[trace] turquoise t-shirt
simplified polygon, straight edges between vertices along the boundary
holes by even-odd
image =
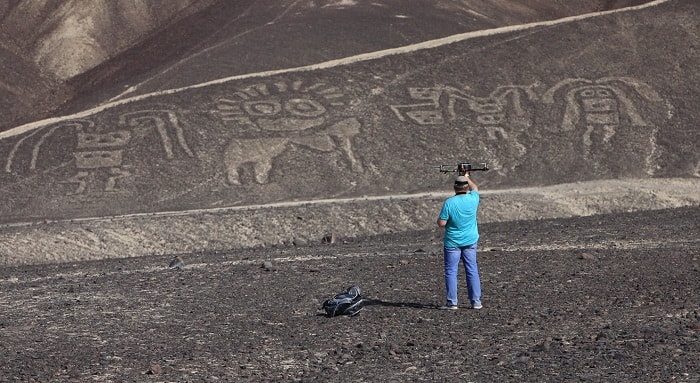
[[[480,199],[478,192],[474,191],[470,191],[469,193],[452,196],[443,203],[439,218],[446,221],[444,240],[443,242],[445,247],[459,247],[471,245],[477,242],[479,237],[477,218],[477,212]]]

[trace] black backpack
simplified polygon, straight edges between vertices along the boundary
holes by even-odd
[[[322,308],[325,310],[327,317],[333,317],[342,315],[353,316],[357,315],[363,309],[363,300],[361,296],[360,288],[356,286],[352,286],[348,288],[346,292],[335,295],[333,298],[325,301]]]

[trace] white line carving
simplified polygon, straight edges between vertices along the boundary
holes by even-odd
[[[143,126],[149,122],[153,124],[161,139],[167,158],[171,159],[175,157],[173,144],[170,136],[172,131],[178,144],[190,158],[195,156],[186,141],[183,130],[179,123],[176,113],[171,110],[157,110],[153,109],[127,113],[120,116],[120,125],[134,127]]]
[[[537,84],[527,86],[514,85],[498,87],[486,97],[475,96],[464,90],[449,86],[429,87],[425,88],[413,87],[408,88],[410,98],[420,101],[414,104],[390,105],[391,109],[400,121],[411,121],[420,125],[439,125],[454,121],[459,117],[473,116],[473,125],[464,127],[473,135],[481,129],[485,132],[485,138],[474,140],[483,156],[487,157],[496,173],[503,175],[519,164],[519,160],[527,153],[527,149],[518,139],[517,135],[533,124],[523,105],[523,97],[530,101],[535,100],[537,97],[533,89]],[[497,153],[506,154],[511,160],[506,168]],[[486,145],[482,140],[493,141],[492,145]],[[459,110],[463,105],[466,110]]]
[[[32,155],[29,168],[32,171],[36,170],[37,162],[43,145],[47,138],[53,135],[54,132],[60,128],[73,128],[77,130],[81,130],[84,128],[90,128],[94,126],[93,121],[83,120],[70,120],[59,124],[47,126],[37,130],[20,139],[13,147],[9,154],[6,162],[5,171],[8,173],[12,172],[13,162],[17,152],[24,143],[35,135],[37,135],[42,132],[47,131],[37,139],[39,140],[34,145],[32,149]]]
[[[131,132],[127,130],[118,130],[104,133],[100,127],[96,127],[91,123],[76,126],[77,134],[76,151],[72,152],[75,158],[75,165],[78,170],[76,175],[61,183],[78,183],[77,189],[68,195],[82,194],[87,190],[90,179],[97,179],[97,169],[106,168],[108,174],[102,190],[109,192],[116,191],[116,180],[131,175],[128,171],[122,170],[123,151],[131,139]]]
[[[216,100],[216,109],[212,112],[219,116],[224,123],[236,131],[251,136],[250,132],[256,132],[255,138],[233,138],[225,150],[223,159],[226,169],[226,176],[229,184],[240,185],[240,168],[245,164],[252,164],[256,183],[263,184],[269,182],[269,176],[274,160],[292,145],[298,146],[326,153],[337,150],[343,153],[349,162],[353,171],[361,172],[363,167],[354,154],[351,141],[352,137],[360,132],[360,122],[354,118],[347,118],[324,127],[325,123],[329,125],[328,108],[345,104],[344,95],[340,89],[322,82],[313,83],[307,86],[301,80],[276,82],[270,86],[262,83],[242,88]]]
[[[621,125],[645,128],[638,132],[647,141],[644,145],[644,153],[638,153],[644,156],[646,174],[652,175],[655,169],[654,162],[657,150],[656,137],[659,128],[647,122],[640,114],[635,103],[627,94],[631,92],[635,93],[644,100],[651,102],[659,102],[664,100],[649,85],[628,77],[606,77],[594,81],[587,79],[575,78],[563,80],[544,93],[542,99],[545,104],[555,104],[555,96],[562,92],[565,103],[565,109],[559,128],[562,132],[574,131],[580,125],[583,157],[595,161],[594,153],[600,153],[602,149],[608,152],[624,148],[613,148],[611,141]],[[599,142],[592,137],[600,137]]]
[[[352,170],[356,172],[361,172],[363,168],[361,164],[355,157],[352,149],[351,138],[360,132],[360,122],[354,118],[349,118],[336,123],[319,132],[306,133],[302,131],[293,136],[258,139],[243,139],[231,141],[224,153],[224,161],[227,173],[227,179],[230,184],[241,185],[239,170],[242,165],[250,162],[253,166],[256,181],[260,184],[267,184],[274,159],[285,151],[291,143],[323,152],[328,152],[339,149],[346,155],[351,164]],[[314,120],[322,124],[324,120]]]

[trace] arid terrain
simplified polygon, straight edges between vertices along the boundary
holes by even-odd
[[[539,381],[648,382],[699,382],[700,345],[700,256],[698,207],[585,217],[482,224],[479,258],[484,295],[484,309],[449,312],[435,309],[443,300],[440,231],[430,229],[377,237],[337,238],[335,243],[182,254],[184,270],[167,269],[172,255],[0,268],[1,301],[0,340],[3,361],[0,372],[3,381],[40,382],[285,382],[289,381],[392,382],[422,381],[519,382]],[[367,303],[358,316],[326,318],[320,304],[352,284],[361,287]],[[460,285],[460,299],[466,300],[464,284]]]
[[[0,382],[407,382],[420,381],[509,382],[700,382],[700,147],[699,111],[700,5],[696,0],[616,1],[414,0],[327,0],[220,0],[48,2],[18,0],[0,4],[0,106],[0,342]],[[451,194],[452,174],[437,171],[464,161],[487,163],[490,170],[473,174],[481,193],[479,259],[484,295],[483,310],[437,311],[444,298],[440,229],[434,224],[441,202]],[[325,317],[320,304],[353,284],[362,288],[365,307],[356,317]],[[185,263],[181,270],[168,268],[176,255]],[[466,302],[464,282],[460,283],[460,301]]]

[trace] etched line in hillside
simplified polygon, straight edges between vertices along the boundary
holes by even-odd
[[[11,173],[12,166],[15,156],[17,152],[24,142],[24,141],[29,139],[36,134],[37,134],[41,131],[37,130],[32,132],[19,140],[15,144],[9,153],[6,162],[5,170],[7,173]]]
[[[607,170],[609,156],[624,156],[631,163],[643,163],[643,170],[648,175],[653,175],[655,170],[657,124],[649,122],[643,115],[650,108],[658,109],[663,106],[668,114],[672,108],[651,86],[631,77],[604,77],[599,79],[568,78],[560,81],[539,94],[536,90],[541,84],[499,86],[486,96],[477,96],[468,88],[464,90],[447,85],[438,85],[431,87],[408,87],[408,95],[415,103],[405,102],[389,105],[390,109],[400,121],[425,126],[445,125],[458,119],[471,136],[469,144],[477,148],[484,158],[488,158],[492,169],[499,175],[505,175],[516,168],[527,153],[527,148],[519,140],[519,135],[534,126],[534,117],[554,107],[560,107],[564,109],[559,121],[549,128],[551,133],[569,135],[567,142],[572,141],[573,149],[593,166]]]
[[[126,130],[109,131],[105,132],[100,126],[96,126],[92,121],[82,121],[76,125],[76,143],[73,155],[75,159],[76,174],[61,183],[66,184],[77,184],[76,189],[66,195],[80,195],[87,191],[91,182],[98,182],[100,169],[106,169],[107,177],[104,186],[100,186],[101,191],[115,191],[115,182],[120,176],[114,177],[115,172],[122,174],[128,172],[118,169],[123,168],[123,151],[131,139],[131,133]]]
[[[525,100],[530,103],[538,98],[533,89],[538,83],[526,86],[520,85],[511,85],[499,86],[485,97],[477,96],[466,90],[462,90],[448,85],[441,85],[433,87],[408,87],[409,98],[417,102],[389,106],[399,120],[404,122],[408,121],[420,125],[442,125],[460,118],[468,118],[464,132],[470,136],[470,145],[477,145],[482,156],[488,158],[492,169],[497,173],[504,176],[516,168],[527,153],[527,148],[519,140],[518,135],[532,125],[533,121],[524,105]],[[510,160],[508,167],[502,165],[502,157]]]
[[[351,138],[360,132],[360,123],[354,117],[337,122],[322,130],[294,136],[256,139],[235,139],[231,141],[225,150],[224,157],[228,182],[233,185],[241,185],[239,169],[245,164],[249,163],[253,165],[256,183],[263,184],[268,182],[269,174],[272,169],[274,160],[279,156],[292,144],[326,153],[336,150],[343,152],[350,162],[352,170],[356,172],[361,172],[363,168],[360,162],[355,157],[352,147]],[[325,123],[324,119],[308,120],[301,130],[305,130]]]
[[[675,201],[674,203],[657,206],[648,205],[635,210],[688,206],[695,206],[700,204],[700,196],[697,192],[700,187],[700,179],[694,178],[677,178],[675,179],[666,179],[660,184],[651,184],[645,179],[623,179],[601,180],[546,186],[489,190],[481,190],[480,195],[497,197],[501,195],[506,196],[515,194],[528,198],[536,196],[538,200],[544,197],[557,201],[565,201],[573,197],[579,199],[586,196],[593,198],[598,195],[604,195],[606,199],[613,200],[634,191],[656,197],[663,202]],[[171,217],[184,216],[204,213],[208,214],[266,209],[289,208],[305,206],[336,205],[395,200],[399,201],[419,199],[441,200],[452,195],[452,192],[439,191],[417,193],[397,195],[398,194],[357,197],[321,199],[313,200],[287,201],[273,203],[173,211],[128,214],[111,216],[76,218],[50,221],[44,220],[40,221],[0,224],[0,228],[5,227],[22,227],[38,225],[49,223],[75,223],[97,221],[109,221],[125,219]],[[586,190],[585,194],[581,194],[582,190]]]
[[[160,137],[167,158],[172,159],[175,155],[171,135],[174,135],[177,142],[189,157],[194,157],[194,154],[190,148],[185,138],[183,130],[174,111],[168,110],[150,109],[126,113],[120,116],[120,125],[126,125],[136,129],[140,127],[146,127],[153,126]]]
[[[545,92],[542,98],[545,104],[554,104],[556,95],[561,93],[565,104],[565,109],[558,129],[564,132],[580,130],[580,138],[582,145],[582,153],[585,159],[596,161],[594,154],[603,150],[607,153],[625,148],[615,147],[611,141],[622,125],[628,124],[636,129],[635,136],[642,135],[647,138],[641,148],[632,148],[637,152],[643,148],[647,151],[642,159],[646,166],[646,173],[652,175],[654,170],[651,165],[656,145],[655,138],[657,128],[644,119],[639,110],[639,106],[632,99],[629,94],[634,93],[645,101],[654,102],[664,101],[660,95],[648,85],[632,78],[626,77],[606,77],[594,81],[580,78],[574,78],[561,81]]]
[[[33,142],[34,135],[36,135],[44,130],[43,128],[29,134],[17,141],[8,155],[6,164],[5,171],[9,173],[12,171],[13,164],[16,154],[27,140],[27,144],[33,144],[31,160],[30,161],[29,170],[33,171],[36,170],[37,165],[43,144],[45,143],[46,139],[53,135],[57,129],[71,128],[80,131],[85,128],[89,128],[94,127],[94,122],[87,120],[69,120],[62,123],[54,125],[48,125],[48,131],[41,135],[37,141]]]
[[[77,195],[82,194],[86,191],[87,187],[87,180],[90,175],[90,173],[86,171],[77,171],[76,174],[70,177],[66,180],[60,183],[67,184],[77,184],[75,190],[75,191],[66,193],[69,195]]]
[[[352,169],[358,173],[364,169],[354,153],[351,138],[360,132],[361,125],[357,119],[350,118],[335,122],[331,120],[329,108],[346,104],[344,92],[339,88],[320,81],[306,85],[300,79],[287,82],[277,82],[271,85],[260,83],[243,88],[238,88],[223,96],[217,98],[212,113],[220,118],[223,124],[240,135],[230,140],[224,151],[223,158],[228,183],[232,185],[242,185],[241,177],[242,167],[247,164],[252,166],[255,182],[265,184],[269,182],[269,174],[273,167],[273,162],[287,149],[296,146],[326,153],[340,151],[350,163]],[[259,137],[251,137],[251,132],[266,133]]]
[[[26,124],[0,133],[0,139],[15,136],[31,130],[68,119],[81,118],[95,114],[111,108],[158,96],[177,93],[185,91],[238,80],[277,75],[282,74],[323,69],[376,59],[393,55],[412,52],[446,45],[475,38],[490,36],[535,28],[542,26],[552,26],[614,13],[629,12],[659,5],[671,0],[657,0],[642,5],[609,11],[573,16],[555,20],[517,25],[464,33],[402,47],[372,52],[312,65],[233,76],[184,87],[146,94],[104,104],[72,115],[52,118]]]
[[[181,63],[188,61],[193,58],[202,56],[213,50],[214,50],[227,43],[224,41],[208,47],[206,49],[199,51],[195,54],[187,57],[171,65],[160,72],[158,76],[168,73],[179,67]],[[229,36],[234,40],[251,33],[269,24],[273,24],[284,17],[295,8],[295,7],[297,1],[289,5],[282,12],[275,16],[275,18],[264,25],[260,25],[253,28],[245,30],[233,36]],[[226,26],[236,23],[240,17],[247,14],[253,7],[255,3],[252,3],[244,12],[227,22]],[[138,88],[140,84],[138,84],[128,88],[126,91],[112,98],[110,101],[120,98],[128,94],[133,92]],[[224,25],[221,30],[225,29]]]
[[[48,130],[48,132],[41,136],[39,140],[36,144],[32,151],[32,156],[30,166],[30,170],[35,170],[38,159],[39,154],[42,146],[48,137],[50,137],[60,126],[55,126]]]

